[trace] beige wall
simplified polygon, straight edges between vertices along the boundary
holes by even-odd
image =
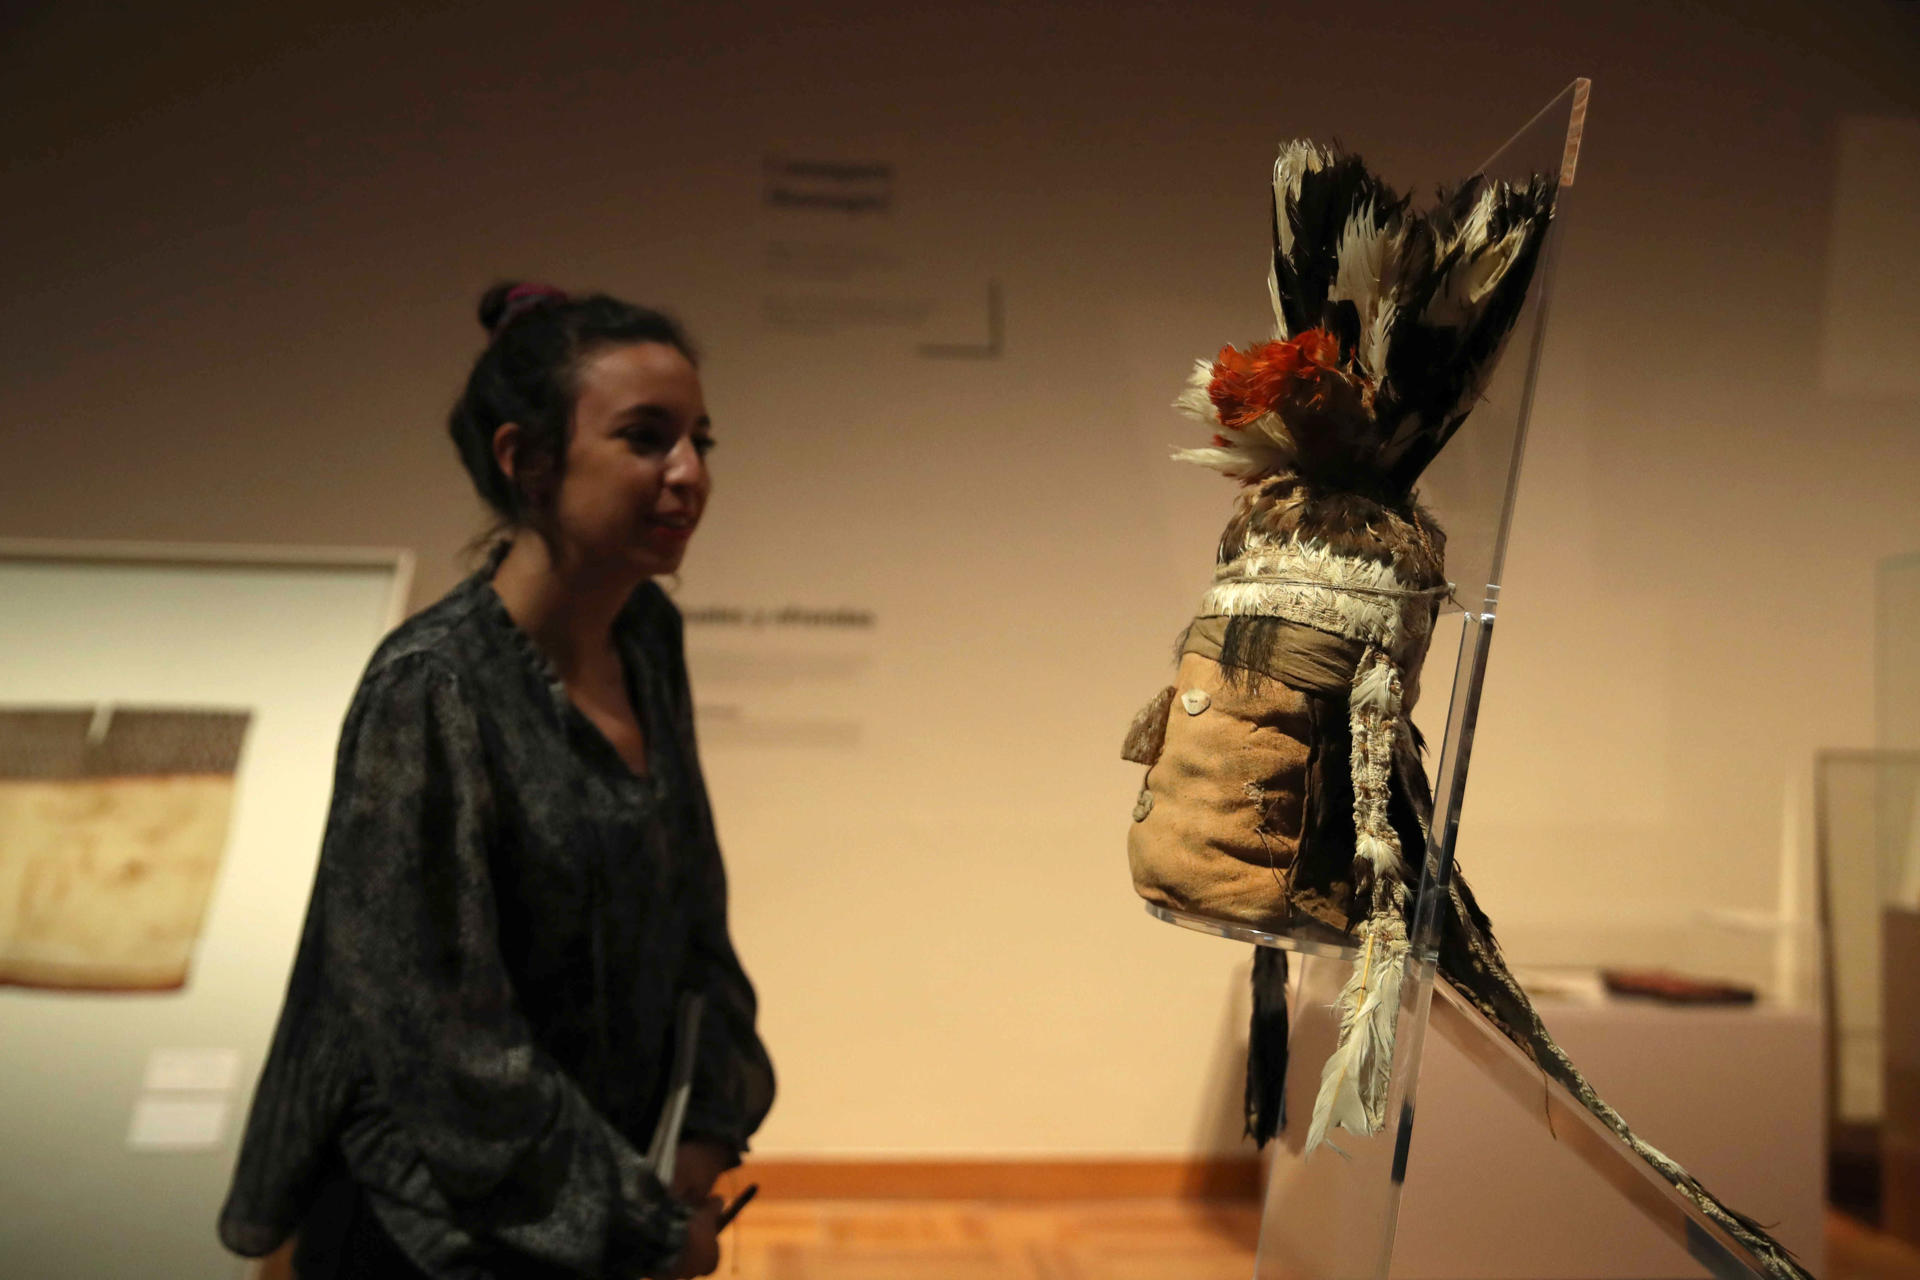
[[[1263,331],[1264,171],[1280,138],[1334,134],[1407,183],[1432,184],[1485,154],[1576,73],[1594,77],[1593,113],[1567,232],[1460,858],[1520,958],[1747,963],[1692,920],[1704,904],[1771,910],[1785,795],[1817,747],[1871,742],[1874,564],[1920,544],[1920,420],[1911,301],[1920,291],[1911,227],[1920,18],[1905,4],[1509,6],[1477,3],[1296,12],[1270,5],[905,6],[572,6],[531,26],[528,6],[337,6],[307,25],[258,5],[103,20],[53,5],[10,19],[0,51],[0,117],[8,121],[0,327],[8,418],[0,534],[399,545],[421,552],[420,603],[448,587],[479,517],[438,425],[478,341],[471,300],[503,273],[669,301],[701,337],[722,446],[718,503],[687,564],[683,600],[871,607],[880,625],[781,689],[734,670],[729,705],[789,697],[800,720],[839,705],[852,739],[775,748],[710,733],[709,763],[736,883],[736,933],[760,984],[786,1091],[762,1145],[780,1153],[1178,1152],[1231,1142],[1239,951],[1147,922],[1129,893],[1120,853],[1135,771],[1114,759],[1120,730],[1165,676],[1166,646],[1196,599],[1231,491],[1216,477],[1163,461],[1191,429],[1166,408],[1192,357]],[[894,162],[897,210],[874,234],[903,265],[874,288],[932,300],[927,326],[801,335],[767,323],[769,241],[845,232],[774,217],[758,203],[767,154]],[[960,300],[991,274],[1006,287],[1008,346],[998,361],[926,360],[914,342],[980,336]]]

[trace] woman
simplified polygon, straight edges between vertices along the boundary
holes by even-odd
[[[521,285],[490,290],[480,313],[491,337],[449,422],[463,462],[500,524],[486,568],[388,637],[372,660],[346,718],[320,867],[279,1027],[258,1088],[220,1232],[231,1249],[262,1256],[297,1231],[294,1266],[301,1280],[364,1277],[698,1276],[717,1266],[715,1178],[735,1163],[773,1099],[773,1071],[754,1028],[755,996],[728,940],[725,880],[695,750],[678,612],[651,578],[675,572],[708,500],[711,429],[690,344],[670,318],[613,299]],[[692,1091],[671,1188],[662,1185],[644,1155],[665,1101],[677,1004],[693,992],[705,994]]]

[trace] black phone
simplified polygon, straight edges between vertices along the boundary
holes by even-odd
[[[746,1186],[736,1198],[722,1210],[716,1225],[716,1234],[727,1227],[756,1195],[759,1190],[758,1184],[754,1183]]]

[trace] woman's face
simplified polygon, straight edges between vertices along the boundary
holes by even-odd
[[[705,457],[713,442],[698,373],[683,354],[665,343],[643,342],[607,348],[585,358],[577,371],[577,394],[564,466],[552,513],[552,531],[568,560],[630,576],[648,577],[676,572],[712,488]]]

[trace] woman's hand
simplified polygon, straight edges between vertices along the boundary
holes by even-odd
[[[676,1150],[671,1195],[694,1208],[688,1227],[687,1242],[667,1280],[684,1280],[712,1274],[719,1265],[718,1231],[723,1201],[712,1192],[719,1176],[736,1163],[736,1156],[730,1148],[713,1142],[690,1140],[680,1144]]]
[[[671,1273],[670,1280],[687,1280],[712,1274],[719,1267],[720,1255],[718,1241],[719,1217],[723,1208],[723,1201],[718,1196],[708,1196],[695,1210],[688,1226],[686,1243],[680,1254],[677,1266]]]
[[[733,1166],[736,1161],[732,1150],[720,1144],[698,1140],[689,1140],[678,1145],[675,1158],[675,1173],[671,1189],[672,1194],[684,1203],[698,1205],[712,1194],[714,1186],[720,1175]]]

